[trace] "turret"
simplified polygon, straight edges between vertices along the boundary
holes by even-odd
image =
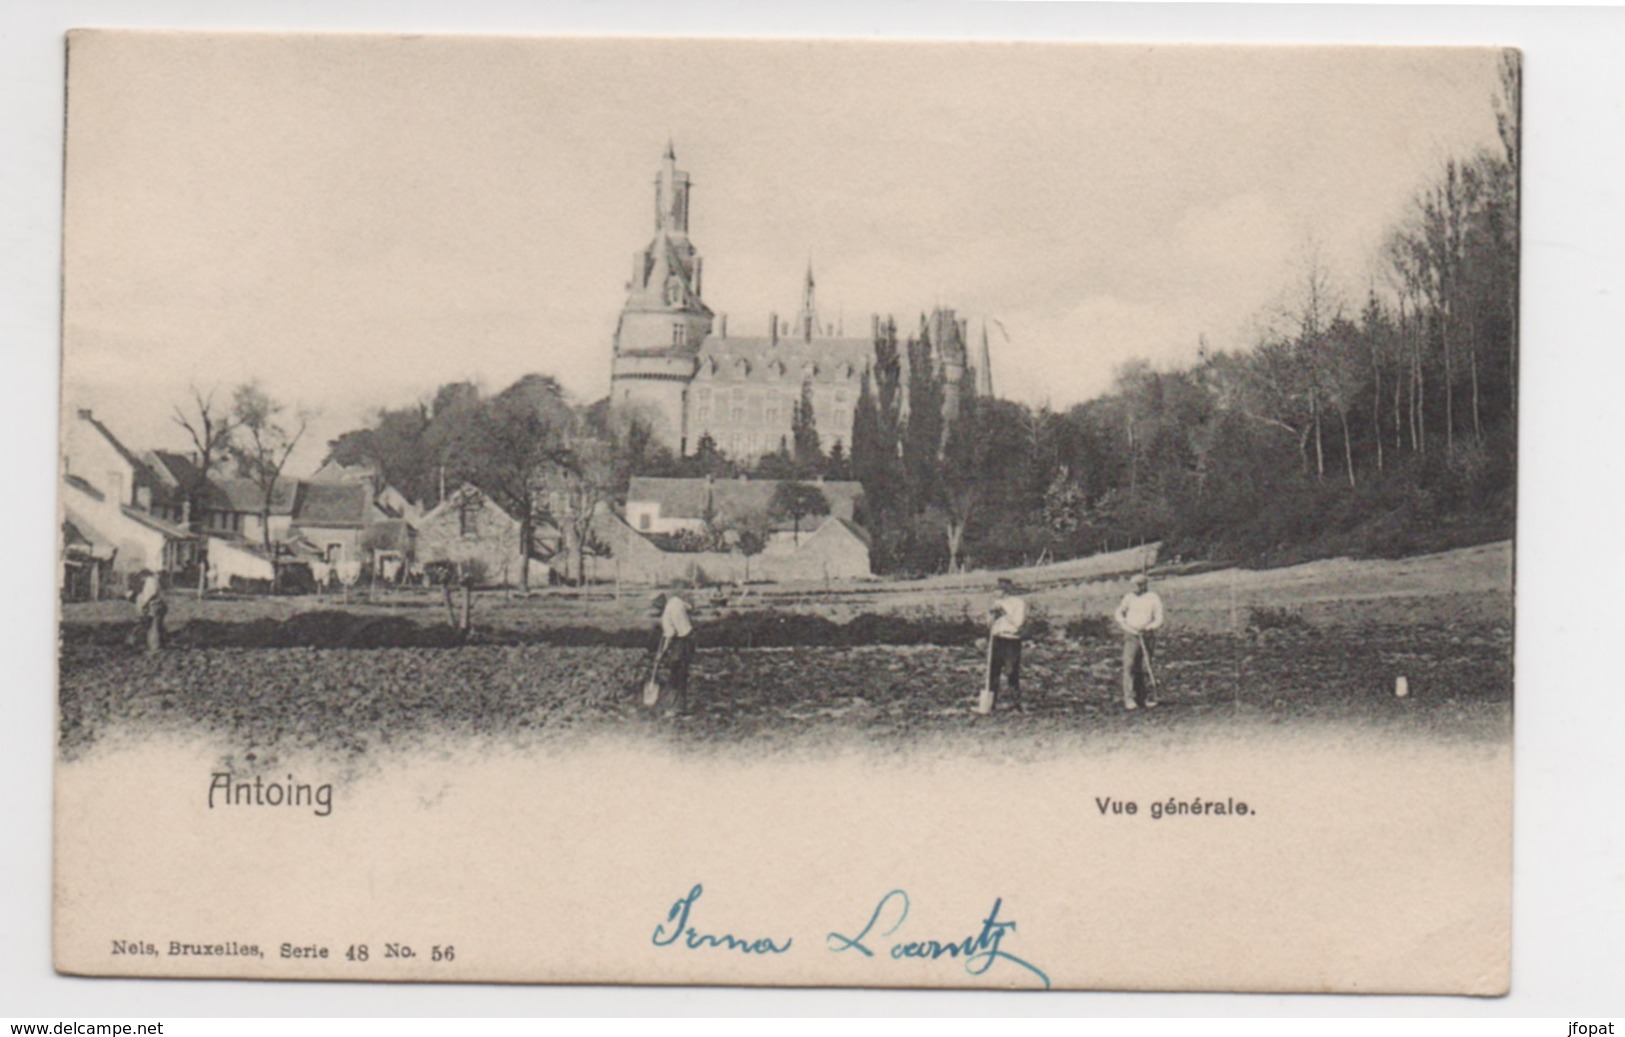
[[[686,384],[694,377],[699,346],[711,331],[713,316],[701,297],[703,263],[687,235],[691,184],[688,174],[676,168],[675,148],[668,142],[662,169],[655,180],[655,233],[648,247],[635,256],[627,296],[614,337],[611,394],[612,411],[624,417],[638,416],[649,423],[658,441],[682,453],[687,447],[684,425]]]

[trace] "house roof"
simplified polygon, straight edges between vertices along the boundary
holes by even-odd
[[[837,523],[858,539],[867,547],[872,547],[871,536],[865,528],[847,519],[833,517],[830,521]]]
[[[98,419],[87,410],[80,410],[79,417],[99,433],[131,467],[138,477],[143,477],[154,482],[158,481],[156,474],[149,465],[130,450]]]
[[[103,493],[79,476],[68,474],[63,477],[65,484],[97,501],[105,501],[106,497]]]
[[[446,512],[460,508],[464,498],[470,495],[476,495],[481,498],[486,506],[494,509],[511,519],[507,512],[488,494],[472,483],[464,483],[444,498],[438,505],[421,516],[416,522],[419,527],[432,521]]]
[[[261,488],[255,481],[242,477],[224,477],[212,479],[209,507],[218,510],[258,514],[262,510],[263,498]],[[270,515],[293,515],[300,485],[296,480],[282,479],[275,484],[271,502]]]
[[[388,519],[373,523],[369,528],[367,535],[367,545],[376,550],[406,551],[411,548],[412,529],[404,519]]]
[[[677,478],[633,477],[626,496],[628,505],[639,503],[657,503],[662,518],[699,519],[706,517],[708,507],[718,518],[737,518],[756,513],[765,514],[780,480]],[[823,492],[830,505],[831,516],[849,521],[853,519],[857,502],[863,493],[862,482],[829,480],[824,482],[811,481],[807,483]],[[793,524],[787,521],[773,523],[773,529],[791,529]]]
[[[189,456],[172,451],[150,450],[147,456],[150,462],[150,467],[166,482],[182,488],[195,485],[200,473],[198,467]]]
[[[124,516],[164,535],[172,539],[183,540],[197,539],[195,534],[184,528],[159,518],[147,512],[128,506],[123,506],[119,509]]]
[[[79,554],[88,554],[94,557],[111,558],[116,552],[116,546],[107,540],[69,506],[64,506],[64,517],[62,522],[63,544],[66,550]]]
[[[329,458],[310,476],[308,481],[314,483],[340,483],[370,480],[376,477],[378,470],[376,465],[361,463],[353,465],[346,465]]]
[[[299,485],[293,514],[294,522],[302,526],[364,526],[368,523],[370,502],[369,488],[365,484],[332,482],[328,483],[304,483]]]

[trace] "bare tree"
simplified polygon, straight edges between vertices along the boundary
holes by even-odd
[[[588,554],[602,550],[594,533],[594,523],[601,505],[613,499],[616,485],[616,460],[613,445],[600,440],[583,436],[574,439],[562,453],[552,472],[552,480],[557,489],[561,503],[558,509],[576,564],[578,585],[586,584],[586,559]]]
[[[290,427],[280,416],[286,407],[268,395],[256,380],[238,387],[234,392],[231,420],[240,434],[232,443],[231,451],[242,473],[254,482],[260,493],[260,511],[262,546],[272,565],[272,590],[276,591],[280,584],[280,567],[278,555],[271,538],[270,517],[276,493],[285,465],[306,430],[309,417],[302,413],[297,416],[297,427]]]
[[[234,428],[231,411],[224,409],[215,409],[213,389],[206,396],[194,385],[189,388],[192,399],[190,409],[174,406],[173,421],[188,433],[194,449],[195,464],[184,472],[182,523],[194,534],[203,536],[206,525],[207,501],[211,473],[214,467],[230,449]],[[199,556],[197,595],[201,599],[205,593],[208,564],[207,539],[203,538],[204,549]]]

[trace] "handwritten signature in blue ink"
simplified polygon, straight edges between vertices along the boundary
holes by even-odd
[[[1033,964],[1002,949],[1001,942],[1007,933],[1015,933],[1017,923],[998,919],[1003,898],[996,898],[977,935],[950,942],[935,939],[892,943],[888,951],[891,959],[919,958],[936,960],[945,957],[964,960],[967,973],[983,976],[998,962],[1005,961],[1029,971],[1041,981],[1047,990],[1051,985],[1048,975]],[[838,954],[854,949],[866,957],[874,957],[874,950],[863,942],[886,920],[890,923],[876,934],[880,937],[889,937],[902,926],[909,913],[910,901],[906,891],[896,889],[885,895],[878,903],[864,929],[852,938],[831,931],[826,939],[829,950]]]
[[[685,946],[689,949],[720,948],[739,951],[746,954],[782,954],[789,951],[793,939],[787,938],[780,944],[769,938],[745,939],[726,933],[714,935],[700,932],[689,923],[691,911],[703,892],[703,885],[696,883],[688,894],[675,902],[668,913],[666,922],[656,926],[651,939],[655,946]]]

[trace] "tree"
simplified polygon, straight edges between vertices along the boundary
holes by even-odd
[[[900,414],[898,435],[901,451],[903,492],[907,511],[917,517],[934,497],[936,479],[940,471],[944,439],[942,412],[943,385],[933,364],[928,331],[923,317],[920,337],[909,341],[906,348],[909,360],[906,417]]]
[[[194,534],[201,534],[206,526],[210,474],[215,466],[230,450],[233,428],[231,411],[223,408],[216,411],[213,390],[206,397],[194,386],[190,387],[193,408],[184,411],[179,405],[174,408],[173,420],[187,432],[193,445],[196,463],[188,472],[181,488],[183,499],[182,523]],[[199,559],[197,594],[201,599],[205,590],[208,563],[206,549]]]
[[[270,515],[281,476],[288,460],[306,430],[308,417],[302,413],[297,416],[297,426],[290,428],[280,416],[286,407],[267,394],[256,380],[238,387],[234,392],[231,419],[239,433],[230,446],[240,473],[251,480],[259,491],[262,546],[272,565],[272,593],[280,587],[280,567],[278,554],[271,540]]]
[[[1016,536],[1016,529],[1025,529],[1041,508],[1041,500],[1028,498],[1031,414],[1019,404],[976,396],[967,389],[961,399],[958,417],[949,426],[933,502],[939,510],[946,541],[949,572],[962,570],[968,530],[986,514],[995,518],[992,542],[987,545],[997,551]]]
[[[571,442],[555,470],[561,504],[559,517],[564,525],[576,561],[578,586],[586,583],[586,559],[588,555],[608,556],[608,549],[595,534],[593,526],[601,504],[609,501],[614,493],[616,466],[613,444],[589,437],[580,437]]]
[[[187,432],[193,446],[195,462],[183,486],[183,512],[182,523],[194,533],[201,532],[205,524],[210,473],[229,451],[234,430],[232,412],[226,409],[215,409],[213,390],[206,397],[194,385],[190,389],[192,404],[191,410],[184,410],[178,405],[174,408],[173,421]]]
[[[792,452],[794,464],[800,477],[808,477],[820,473],[824,459],[817,430],[811,379],[805,379],[802,384],[799,399],[795,407],[792,422]]]
[[[840,439],[836,439],[830,448],[825,467],[827,476],[832,479],[843,480],[850,478],[850,466],[844,444]]]
[[[795,481],[782,481],[776,486],[768,505],[769,514],[776,519],[792,521],[794,541],[799,545],[799,526],[802,519],[811,516],[822,516],[830,514],[830,503],[824,493],[815,486]]]
[[[534,534],[539,523],[553,519],[548,496],[551,474],[568,460],[566,441],[572,416],[559,383],[547,376],[529,376],[510,390],[489,400],[459,405],[457,421],[447,428],[447,456],[519,523],[522,589],[529,589],[529,561],[534,551]]]
[[[777,450],[771,453],[765,454],[758,458],[754,467],[754,475],[763,479],[786,480],[799,478],[801,473],[795,462],[787,437],[781,437]]]
[[[738,466],[722,451],[708,430],[702,434],[696,444],[693,453],[685,459],[684,474],[690,477],[710,476],[714,478],[730,478],[736,476]]]
[[[750,559],[764,552],[770,538],[771,523],[767,514],[757,510],[730,517],[721,528],[723,541],[741,553],[745,559],[745,581],[750,581]]]
[[[329,442],[328,462],[347,466],[364,465],[374,470],[373,487],[376,494],[386,485],[392,486],[414,501],[438,500],[438,458],[428,439],[431,424],[427,407],[421,403],[397,409],[384,409],[377,412],[372,427],[348,431]]]

